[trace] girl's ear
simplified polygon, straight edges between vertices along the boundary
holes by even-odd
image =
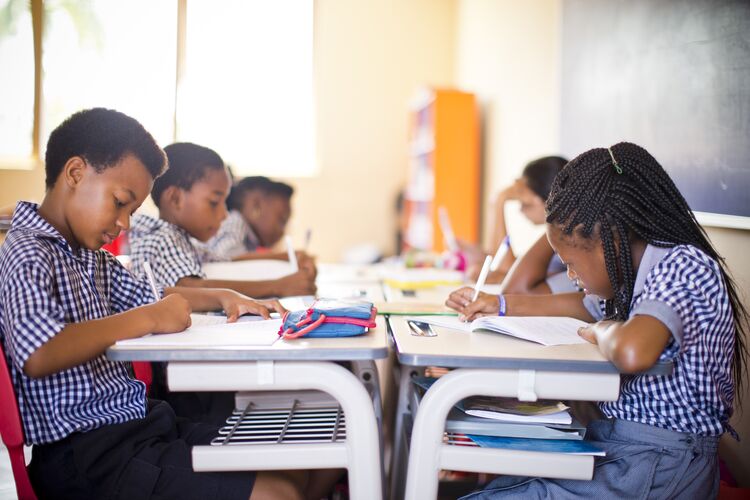
[[[252,220],[257,219],[261,215],[262,211],[262,197],[260,193],[256,192],[251,192],[246,195],[246,206],[249,208],[248,212]]]
[[[67,186],[74,189],[82,180],[85,177],[87,169],[87,163],[80,156],[74,156],[67,161],[63,167],[61,174]]]

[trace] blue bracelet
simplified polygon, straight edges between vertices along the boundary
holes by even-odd
[[[498,297],[498,306],[499,304],[498,316],[505,316],[506,314],[507,309],[506,300],[504,296],[505,295],[499,294]]]

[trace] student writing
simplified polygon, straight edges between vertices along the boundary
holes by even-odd
[[[203,250],[201,258],[204,262],[259,259],[269,259],[288,260],[287,251],[258,251],[263,249],[272,250],[283,237],[292,212],[291,207],[291,198],[294,192],[292,186],[263,176],[253,176],[241,179],[234,184],[226,201],[228,212],[216,235],[204,244],[198,243],[199,250]],[[304,251],[296,251],[298,265],[314,273],[316,271],[313,259]]]
[[[160,286],[178,286],[220,288],[228,288],[253,297],[308,295],[315,294],[315,272],[309,268],[302,268],[297,272],[276,280],[253,281],[249,280],[206,280],[199,253],[190,242],[191,237],[205,243],[216,234],[227,213],[225,202],[229,193],[230,183],[228,173],[220,156],[211,149],[191,143],[175,143],[165,148],[170,166],[166,173],[155,181],[151,195],[159,210],[159,219],[138,213],[133,219],[133,228],[129,231],[133,269],[136,274],[141,274],[143,261],[151,262],[156,280]]]
[[[481,295],[472,303],[470,288],[453,292],[446,303],[468,319],[505,310],[511,315],[565,315],[596,322],[579,332],[623,372],[619,400],[599,404],[608,419],[592,422],[587,437],[608,454],[597,460],[592,481],[557,480],[501,477],[470,498],[566,498],[585,497],[714,498],[718,492],[717,441],[724,431],[736,435],[728,422],[733,410],[735,391],[743,382],[747,312],[724,265],[681,194],[659,163],[644,149],[628,142],[591,150],[571,161],[557,177],[546,205],[547,236],[583,292],[547,296]],[[671,375],[655,376],[641,374],[659,360],[671,360],[675,365]]]
[[[286,496],[300,498],[309,478],[304,473],[194,473],[191,466],[190,446],[208,443],[218,430],[216,426],[188,422],[177,418],[167,403],[146,398],[144,384],[129,377],[127,364],[108,360],[103,352],[118,340],[154,333],[180,332],[190,325],[190,311],[223,308],[232,318],[249,311],[268,317],[267,307],[230,290],[166,289],[164,298],[155,297],[145,280],[136,280],[113,256],[99,248],[129,227],[129,218],[149,193],[154,178],[162,172],[166,164],[164,153],[137,121],[119,112],[98,108],[75,113],[51,133],[46,150],[46,194],[40,206],[22,201],[16,208],[8,235],[0,250],[0,334],[17,396],[26,442],[33,447],[29,472],[39,498],[262,498]]]

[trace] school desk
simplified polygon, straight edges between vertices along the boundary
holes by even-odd
[[[274,470],[283,469],[347,468],[352,499],[382,499],[382,454],[378,423],[381,405],[377,371],[373,360],[386,357],[388,352],[385,320],[377,318],[377,327],[362,336],[344,338],[280,340],[269,346],[203,346],[181,347],[152,345],[147,347],[114,345],[106,353],[110,359],[121,361],[166,361],[169,389],[175,391],[293,391],[311,389],[326,392],[338,402],[346,419],[346,439],[323,443],[259,444],[219,446],[197,446],[192,449],[193,464],[196,471]],[[351,361],[354,373],[339,365],[336,361]]]
[[[440,469],[515,475],[579,479],[592,478],[594,458],[590,456],[467,447],[444,444],[443,439],[446,417],[454,404],[466,397],[477,395],[515,397],[523,401],[550,399],[593,401],[609,401],[618,399],[620,377],[614,365],[603,357],[595,345],[588,344],[545,346],[495,333],[485,332],[470,333],[434,326],[437,337],[414,336],[404,318],[390,317],[389,324],[401,366],[391,485],[392,498],[399,499],[405,482],[405,497],[409,500],[436,498]],[[414,408],[410,409],[413,376],[421,375],[423,366],[439,366],[457,368],[441,378],[427,391],[414,415]],[[649,371],[654,374],[669,374],[672,368],[671,363],[659,363]],[[410,426],[411,436],[405,480],[406,441]]]

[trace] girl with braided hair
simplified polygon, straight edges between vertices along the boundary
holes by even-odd
[[[544,296],[480,294],[472,303],[472,288],[463,288],[452,293],[446,302],[468,321],[483,315],[531,315],[572,316],[593,323],[578,333],[597,347],[623,373],[619,400],[598,404],[607,418],[590,423],[587,438],[606,451],[606,457],[598,458],[592,481],[583,481],[501,477],[470,498],[575,498],[601,495],[631,498],[715,498],[718,491],[717,445],[724,431],[738,437],[729,424],[736,390],[742,388],[746,350],[744,337],[748,316],[724,263],[668,174],[646,150],[632,143],[620,143],[608,148],[591,149],[571,161],[557,176],[546,204],[547,237],[567,267],[569,278],[576,280],[584,292]],[[644,375],[657,361],[672,360],[674,369],[670,375]]]

